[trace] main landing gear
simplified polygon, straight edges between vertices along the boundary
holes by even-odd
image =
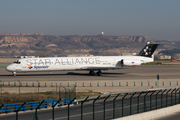
[[[13,76],[15,77],[16,76],[16,72],[13,72]]]
[[[97,75],[99,76],[103,75],[102,74],[101,70],[98,70]]]
[[[91,75],[94,75],[94,71],[89,71],[90,76]]]
[[[96,74],[99,76],[103,75],[102,74],[101,70],[98,70],[98,72]],[[94,75],[95,74],[94,71],[89,71],[90,76],[91,75]]]

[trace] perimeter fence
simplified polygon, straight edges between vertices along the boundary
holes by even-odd
[[[0,104],[4,104],[13,103],[22,102],[26,101],[29,102],[33,100],[34,101],[39,101],[43,99],[47,100],[54,99],[67,98],[72,99],[76,97],[76,86],[62,87],[55,85],[57,86],[50,88],[52,89],[43,88],[38,85],[34,85],[34,87],[22,87],[24,86],[20,83],[15,86],[8,86],[1,84],[0,87]],[[8,92],[8,90],[10,91],[12,92]]]
[[[148,89],[142,90],[138,90],[128,91],[118,92],[89,97],[88,95],[86,98],[79,99],[73,98],[68,104],[67,102],[67,107],[60,108],[56,109],[52,109],[52,112],[48,112],[48,113],[52,113],[52,115],[48,115],[35,111],[34,118],[34,120],[42,119],[46,120],[43,117],[54,120],[55,118],[54,116],[58,117],[58,119],[65,120],[75,120],[73,119],[82,120],[87,120],[91,119],[96,120],[108,120],[122,117],[135,114],[141,113],[171,106],[178,104],[180,104],[180,88],[178,87],[168,87],[164,88]],[[70,105],[73,101],[78,105],[71,107]],[[41,104],[38,106],[41,107]]]

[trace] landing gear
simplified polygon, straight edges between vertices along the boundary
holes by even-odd
[[[101,70],[98,70],[97,74],[96,72],[97,76],[101,76],[102,73]],[[94,71],[89,71],[90,76],[91,75],[94,75],[95,74]]]
[[[102,73],[101,70],[98,70],[97,75],[100,76],[101,76]]]
[[[94,71],[89,71],[90,76],[91,75],[94,75]]]
[[[15,77],[16,76],[16,72],[13,72],[13,76]]]

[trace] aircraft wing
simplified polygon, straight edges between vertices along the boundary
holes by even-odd
[[[81,67],[82,70],[102,70],[115,69],[124,69],[133,68],[131,67],[91,67],[87,66],[89,67]]]

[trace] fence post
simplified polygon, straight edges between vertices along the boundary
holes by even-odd
[[[20,94],[20,90],[21,84],[20,86],[20,81],[18,79],[19,85],[19,96]]]
[[[83,88],[84,86],[84,81],[83,83]]]
[[[114,85],[112,81],[112,83],[112,88]]]
[[[137,92],[133,93],[133,94],[130,98],[130,115],[132,115],[132,98],[136,93]]]
[[[176,94],[179,89],[179,87],[175,92],[175,106],[176,104]]]
[[[150,82],[148,80],[148,86],[150,86]]]
[[[156,97],[156,110],[157,108],[157,95],[163,90],[161,90],[157,92]]]
[[[10,82],[8,82],[8,86],[10,86]]]
[[[34,81],[32,84],[32,87],[34,87]]]
[[[113,100],[113,119],[115,119],[115,101],[120,94],[120,92]]]
[[[26,82],[26,87],[28,87],[28,82]]]
[[[99,82],[97,82],[97,86],[99,87]]]
[[[53,83],[51,83],[51,87],[53,87]]]
[[[76,99],[76,97],[68,103],[68,120],[69,120],[69,109],[70,111],[69,107],[72,102]],[[54,120],[54,119],[53,118],[53,120]]]
[[[16,86],[16,82],[14,82],[14,86]]]
[[[153,95],[155,91],[154,90],[150,96],[150,110],[151,112],[152,102],[152,95]]]
[[[141,82],[141,86],[143,86],[143,82]]]
[[[121,82],[119,82],[119,86],[121,86]]]
[[[51,107],[53,107],[52,112],[52,120],[54,120],[54,107],[58,104],[61,99],[60,99]]]
[[[89,97],[90,96],[86,97],[84,101],[81,102],[81,120],[83,120],[83,104]]]
[[[176,89],[176,87],[173,91],[172,89],[171,96],[171,107],[172,105],[172,94]]]
[[[70,89],[68,87],[69,93],[69,98],[71,98],[71,96]]]
[[[144,112],[146,112],[146,97],[149,92],[148,90],[144,97]]]
[[[123,96],[122,101],[122,118],[123,116],[124,109],[123,111],[124,108],[123,105],[124,104],[123,101],[124,103],[124,98],[129,94],[127,93]]]
[[[136,86],[135,82],[134,81],[134,86]]]
[[[3,103],[0,107],[0,110],[4,105]]]
[[[167,106],[168,102],[167,104],[168,100],[167,98],[168,96],[168,92],[170,92],[172,90],[170,89],[171,90],[167,91],[166,96],[166,108]]]
[[[1,104],[3,104],[3,99],[2,94],[2,90],[3,84],[2,86],[2,81],[0,80],[1,85],[0,83],[1,95]],[[1,106],[0,108],[1,110]]]
[[[94,105],[97,99],[98,100],[100,98],[100,94],[93,102],[93,120],[95,119],[95,113],[94,115],[95,111],[95,106]]]
[[[65,99],[66,97],[67,99],[67,94],[66,90],[67,91],[65,87],[63,87],[65,91]]]
[[[107,99],[111,96],[111,95],[111,94],[107,96],[109,97],[106,97],[103,104],[104,104],[104,120],[105,120],[105,103]]]
[[[180,102],[180,89],[179,91],[179,104]]]
[[[92,83],[90,81],[90,87],[92,87]]]
[[[126,86],[128,86],[128,82],[126,82]]]
[[[47,87],[47,84],[45,82],[45,87]]]
[[[142,93],[145,93],[143,92],[142,92],[138,95],[137,100],[138,98],[137,103],[137,113],[139,113],[139,98]]]
[[[60,90],[60,86],[59,89],[59,99],[61,98],[60,95],[61,97]]]
[[[171,85],[171,80],[170,82],[170,87]]]
[[[77,87],[77,82],[75,82],[75,87]]]
[[[162,83],[164,87],[164,80]]]
[[[39,96],[39,81],[37,79],[38,85],[37,84],[38,89],[38,98]]]
[[[163,106],[163,93],[167,90],[165,89],[161,94],[161,109]]]
[[[105,83],[105,88],[106,86],[106,81]]]
[[[36,107],[35,112],[35,117],[34,115],[35,119],[36,120],[38,120],[37,111],[38,108],[39,110],[39,107],[43,104],[45,100],[44,100]]]
[[[16,112],[16,120],[18,120],[18,113],[21,108],[27,103],[25,101],[18,109]]]

